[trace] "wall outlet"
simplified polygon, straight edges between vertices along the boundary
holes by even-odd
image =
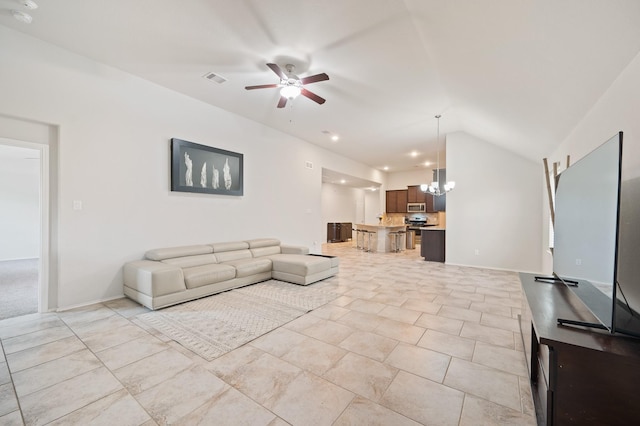
[[[80,200],[74,200],[73,203],[73,210],[80,211],[78,210],[82,210],[83,206],[82,205],[82,201]]]
[[[475,249],[475,255],[480,255],[480,250],[479,249]]]
[[[582,260],[579,258],[575,260],[575,264],[578,266],[581,266],[582,264]]]

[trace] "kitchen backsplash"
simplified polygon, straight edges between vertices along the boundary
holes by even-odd
[[[382,223],[386,225],[403,225],[405,222],[405,218],[410,218],[414,216],[427,216],[427,223],[442,226],[446,216],[446,212],[437,212],[435,213],[385,213],[382,219]]]

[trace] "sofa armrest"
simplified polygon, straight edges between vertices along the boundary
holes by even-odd
[[[309,249],[308,247],[300,246],[288,245],[282,244],[280,245],[281,249],[281,253],[286,254],[307,254],[309,253]]]
[[[125,286],[147,295],[151,297],[155,297],[186,290],[183,272],[182,268],[174,265],[169,265],[161,262],[146,260],[141,260],[125,263],[123,273]]]

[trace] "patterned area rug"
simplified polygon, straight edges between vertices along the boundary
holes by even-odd
[[[301,286],[274,280],[270,280],[160,310],[140,315],[137,318],[209,361],[214,359],[338,297],[335,293],[306,286]]]

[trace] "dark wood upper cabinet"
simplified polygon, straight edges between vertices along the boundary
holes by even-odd
[[[397,201],[397,212],[400,213],[405,213],[407,212],[408,192],[407,190],[398,190]]]
[[[419,185],[411,185],[413,186],[408,186],[408,202],[411,203],[425,203],[426,201],[426,194],[421,190]]]
[[[408,203],[426,203],[426,212],[435,212],[434,205],[434,199],[433,195],[425,193],[421,190],[419,185],[408,186]]]
[[[393,190],[389,190],[391,191],[386,191],[386,212],[389,213],[396,213],[397,205],[397,191]]]
[[[408,194],[408,190],[390,190],[386,192],[386,213],[406,213]]]

